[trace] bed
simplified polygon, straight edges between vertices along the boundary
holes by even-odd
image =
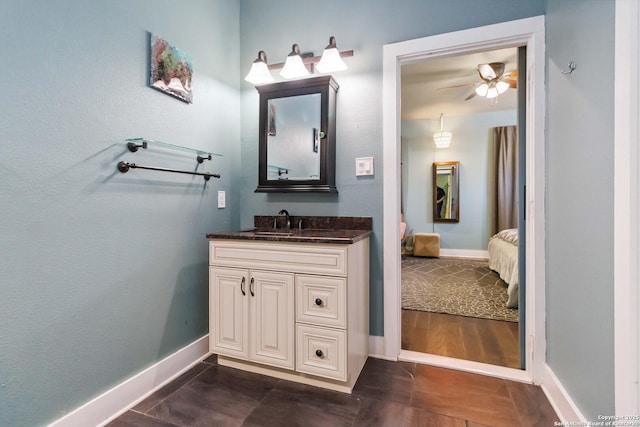
[[[508,299],[506,306],[510,308],[518,307],[518,228],[513,229],[506,229],[499,232],[492,236],[488,244],[489,262],[490,269],[498,273],[501,279],[507,283],[508,287],[507,291]]]

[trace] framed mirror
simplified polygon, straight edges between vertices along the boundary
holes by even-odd
[[[259,130],[259,182],[255,192],[314,192],[337,193],[335,185],[336,95],[338,86],[331,76],[322,76],[313,78],[269,84],[256,87],[260,95]]]
[[[460,215],[459,186],[459,162],[454,161],[448,162],[433,162],[433,222],[459,222]]]

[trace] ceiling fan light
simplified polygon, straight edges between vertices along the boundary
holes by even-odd
[[[497,97],[499,94],[498,89],[495,87],[490,87],[487,92],[486,97],[490,99]]]
[[[487,93],[489,89],[489,87],[485,82],[475,89],[476,94],[483,97],[487,96]]]
[[[496,87],[498,94],[501,94],[505,92],[510,86],[509,84],[503,81],[500,81],[496,83]]]

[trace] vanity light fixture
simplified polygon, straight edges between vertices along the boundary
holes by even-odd
[[[251,68],[249,72],[245,78],[246,81],[255,85],[272,82],[275,80],[271,74],[267,65],[267,60],[266,53],[262,50],[258,52],[258,57],[253,63]]]
[[[299,46],[296,44],[292,44],[292,50],[287,57],[285,64],[280,73],[281,76],[288,79],[291,78],[297,78],[309,76],[310,74],[309,70],[305,66],[302,59]]]
[[[342,59],[340,53],[337,48],[335,36],[331,36],[329,41],[329,45],[326,46],[324,50],[321,58],[319,62],[316,67],[319,73],[329,73],[333,72],[346,70],[348,68]]]
[[[441,112],[440,121],[440,128],[439,132],[434,133],[433,137],[436,148],[448,148],[450,144],[452,137],[452,133],[443,131],[443,115]]]
[[[300,48],[297,44],[293,44],[291,52],[287,57],[286,62],[267,65],[267,59],[264,51],[258,51],[258,57],[253,63],[251,69],[245,78],[246,81],[255,85],[273,82],[274,80],[269,70],[277,69],[281,69],[280,74],[284,79],[294,79],[309,76],[314,73],[314,66],[321,73],[330,73],[348,69],[342,58],[354,56],[354,50],[344,51],[338,51],[335,37],[331,36],[328,44],[324,50],[322,56],[316,56],[311,52],[300,54]]]

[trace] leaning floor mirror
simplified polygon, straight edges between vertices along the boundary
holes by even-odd
[[[459,186],[459,162],[455,161],[447,162],[434,162],[433,165],[433,222],[459,222],[460,215]]]

